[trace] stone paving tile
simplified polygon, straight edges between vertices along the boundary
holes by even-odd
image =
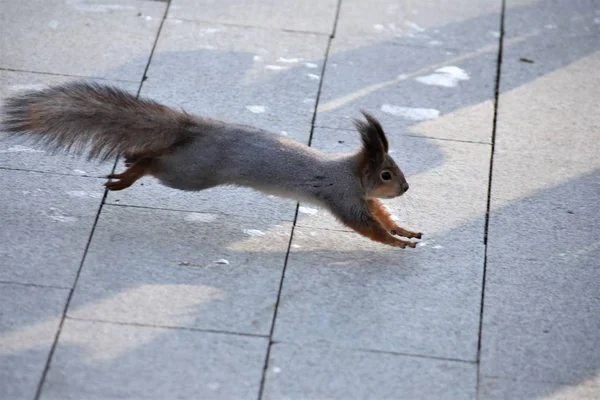
[[[34,398],[49,353],[55,337],[65,305],[69,291],[64,289],[28,286],[17,284],[0,283],[0,398],[14,400],[28,400]]]
[[[468,6],[462,2],[450,12],[438,13],[423,13],[419,11],[420,6],[427,8],[437,5],[438,1],[395,7],[391,5],[376,4],[362,7],[351,3],[342,6],[338,34],[333,42],[326,69],[316,126],[350,129],[350,120],[360,106],[372,112],[388,126],[410,133],[439,138],[489,142],[491,138],[491,130],[471,130],[463,128],[463,123],[486,120],[492,116],[498,45],[499,13],[493,10],[501,2],[470,2]],[[541,73],[552,71],[567,60],[574,60],[585,54],[598,49],[600,25],[594,22],[597,17],[593,12],[585,14],[586,6],[590,8],[589,2],[577,1],[571,10],[569,2],[558,2],[559,6],[550,6],[554,2],[544,1],[537,3],[522,1],[508,2],[507,17],[507,33],[504,43],[505,52],[512,51],[516,56],[503,57],[508,61],[522,63],[521,58],[529,59],[540,48],[555,49],[558,43],[565,43],[558,56],[556,51],[549,51],[537,61]],[[523,83],[523,79],[534,79],[535,75],[520,72],[519,79],[507,79],[512,85]],[[565,45],[569,38],[576,38],[577,46]],[[446,26],[433,20],[448,18]],[[397,20],[371,24],[372,20]],[[503,83],[503,90],[509,90],[511,86]],[[360,14],[364,26],[356,21]],[[529,68],[527,62],[521,69]],[[464,7],[467,12],[458,12]],[[463,20],[455,20],[460,15]]]
[[[41,399],[91,399],[164,399],[168,398],[187,399],[228,399],[257,398],[267,344],[267,339],[182,330],[81,321],[66,319],[42,392]]]
[[[306,0],[299,2],[264,0],[247,0],[242,2],[220,1],[173,0],[169,12],[169,17],[193,20],[232,24],[269,28],[330,34],[333,29],[337,5],[337,0]]]
[[[282,271],[290,238],[291,223],[275,226],[259,219],[244,219],[221,215],[107,206],[102,211],[68,314],[76,318],[205,329],[268,335],[270,329]]]
[[[4,229],[0,229],[0,257],[2,264],[0,271],[0,281],[6,281],[64,287],[70,288],[80,265],[103,194],[103,188],[98,179],[69,176],[62,176],[32,172],[5,170],[0,170],[0,205],[0,220]]]
[[[453,240],[441,241],[439,245],[406,250],[383,247],[353,233],[297,227],[294,232],[274,333],[274,340],[304,344],[326,343],[347,348],[357,348],[468,360],[475,360],[477,348],[483,256],[483,246],[479,235],[470,234]]]
[[[515,35],[520,35],[534,31],[541,33],[540,38],[548,44],[554,43],[559,36],[565,39],[570,37],[596,35],[600,34],[600,24],[595,20],[600,14],[600,5],[594,0],[508,0],[507,5],[507,13],[505,19],[505,36],[509,38]],[[567,48],[553,48],[547,55],[553,54],[556,61],[561,59],[559,52],[569,52]],[[577,42],[579,47],[584,43]],[[541,53],[539,47],[537,56]]]
[[[0,167],[84,176],[102,177],[111,172],[114,161],[101,163],[96,161],[87,162],[85,156],[81,157],[66,154],[63,152],[55,154],[47,151],[40,145],[36,145],[34,141],[24,137],[20,138],[10,138],[0,133]],[[0,102],[4,98],[24,91],[42,88],[46,86],[68,82],[79,78],[34,73],[0,70]],[[138,84],[125,82],[96,80],[91,81],[113,85],[133,93],[137,92]]]
[[[342,5],[338,30],[328,58],[316,123],[317,126],[345,129],[351,128],[351,120],[361,107],[374,114],[386,127],[403,132],[439,138],[486,142],[491,141],[491,125],[487,122],[492,119],[500,18],[500,1],[462,2],[451,7],[438,1],[411,2],[407,4],[361,3],[352,1]],[[473,125],[479,122],[482,129],[465,129],[464,124]],[[432,8],[443,8],[444,12],[429,13]]]
[[[593,71],[600,61],[600,43],[596,43],[595,49],[575,60],[566,57],[563,66],[548,73],[543,65],[523,63],[518,61],[519,51],[508,51],[505,65],[507,77],[506,86],[511,89],[500,98],[499,109],[503,118],[498,120],[498,132],[502,133],[497,136],[496,147],[503,153],[530,154],[535,162],[542,162],[546,160],[566,163],[558,168],[549,168],[551,164],[540,164],[548,174],[555,176],[561,173],[562,169],[574,164],[591,165],[590,170],[598,166],[595,148],[589,144],[597,139],[598,116],[594,102],[600,92],[597,87],[600,82],[600,77]],[[585,46],[591,44],[583,38],[574,38],[569,44],[580,43]],[[542,49],[536,59],[547,57],[550,49]],[[514,106],[517,101],[527,104],[528,108]],[[577,113],[573,112],[573,104],[577,105]],[[542,171],[534,170],[533,174],[540,175]],[[527,169],[536,167],[532,162]],[[510,170],[517,174],[523,172]],[[530,81],[531,76],[536,80]],[[522,131],[517,132],[516,127]]]
[[[499,400],[503,399],[520,400],[540,399],[549,400],[597,400],[600,396],[600,382],[597,377],[587,381],[570,384],[563,384],[552,382],[526,381],[505,379],[489,378],[483,378],[480,383],[478,398],[482,400]]]
[[[595,250],[583,247],[571,257],[551,255],[545,260],[531,260],[515,255],[513,260],[491,258],[488,264],[484,318],[481,370],[483,375],[495,377],[517,378],[527,380],[574,383],[592,378],[600,372],[600,355],[598,355],[600,320],[597,313],[600,301],[598,297],[598,237]]]
[[[502,66],[501,92],[507,92],[556,71],[560,72],[566,65],[588,58],[587,64],[597,65],[597,56],[593,54],[600,51],[600,4],[591,0],[555,1],[541,0],[524,7],[517,7],[507,10],[505,21],[505,43],[514,43],[504,48]],[[564,85],[564,77],[555,83],[553,79],[545,79],[546,87],[539,85],[537,103],[531,103],[531,99],[525,98],[538,112],[528,112],[526,117],[519,122],[525,126],[546,122],[546,118],[555,120],[563,114],[559,110],[574,112],[572,103],[566,103],[567,98],[553,88],[557,85]],[[584,120],[589,116],[585,103],[577,103],[577,115]],[[521,135],[512,135],[509,140],[521,149]],[[578,95],[591,96],[593,91],[585,90]],[[505,145],[505,137],[499,137],[498,145]],[[520,111],[515,108],[512,110],[503,109],[505,114]],[[548,137],[548,133],[540,130],[536,133]],[[591,74],[588,78],[595,79],[597,74]],[[577,84],[585,87],[580,78]],[[521,90],[520,96],[529,96]],[[525,138],[534,138],[530,135],[522,135]],[[572,95],[577,95],[574,89]],[[541,112],[544,106],[546,112]],[[595,59],[588,59],[594,55]],[[559,133],[556,129],[553,134]],[[512,4],[514,0],[506,3]]]
[[[450,2],[443,0],[407,0],[400,2],[392,2],[385,0],[376,0],[368,2],[357,0],[343,0],[341,8],[335,37],[351,37],[356,40],[356,44],[362,44],[386,41],[422,46],[467,48],[473,45],[477,47],[498,38],[501,4],[500,0],[457,0]]]
[[[413,357],[391,354],[333,349],[322,347],[309,348],[286,344],[274,344],[271,349],[263,400],[280,399],[379,399],[475,399],[476,369],[475,364]]]
[[[294,234],[275,331],[275,339],[305,343],[327,342],[339,345],[470,360],[476,357],[483,262],[483,243],[490,147],[484,144],[463,143],[407,137],[393,133],[389,137],[391,151],[398,163],[406,172],[411,188],[405,198],[384,202],[405,227],[423,232],[425,236],[417,249],[397,250],[377,244],[354,233],[318,228],[343,229],[324,209],[313,215],[305,212],[318,210],[303,204]],[[315,131],[314,146],[330,152],[344,152],[359,147],[357,132],[320,129]]]
[[[136,81],[140,80],[147,63],[166,6],[164,2],[127,0],[121,1],[92,1],[32,0],[34,1],[12,2],[8,5],[2,5],[2,13],[0,28],[0,52],[3,56],[0,60],[0,68]]]
[[[352,128],[351,122],[361,107],[376,116],[387,129],[407,133],[440,138],[484,142],[491,142],[491,125],[487,122],[492,120],[497,50],[497,38],[484,49],[471,52],[455,52],[437,47],[420,47],[404,46],[389,42],[381,42],[350,49],[344,49],[348,43],[353,43],[353,38],[339,38],[332,43],[332,53],[328,59],[316,122],[317,126],[344,129]],[[463,129],[465,124],[471,125],[475,122],[486,121],[476,130]]]
[[[283,130],[305,142],[310,130],[319,84],[320,66],[324,57],[328,41],[327,37],[313,34],[285,32],[275,32],[268,30],[189,21],[179,21],[166,19],[142,92],[165,103],[198,114],[233,122],[255,125],[277,132]]]
[[[190,112],[228,121],[255,125],[276,132],[285,131],[291,138],[308,143],[314,107],[319,81],[306,76],[319,70],[304,66],[305,61],[315,62],[323,57],[328,38],[315,35],[281,32],[274,36],[272,31],[184,21],[180,23],[171,20],[166,22],[141,94],[177,108],[181,107]],[[195,211],[217,212],[278,220],[293,220],[296,202],[271,197],[243,188],[216,188],[202,192],[188,193],[160,187],[154,179],[148,178],[124,192],[108,194],[108,202],[121,204]],[[270,68],[286,68],[279,70]]]
[[[481,374],[486,377],[524,380],[523,386],[514,388],[516,396],[540,390],[540,385],[526,382],[553,382],[546,387],[566,389],[594,380],[600,370],[599,340],[600,320],[597,311],[600,306],[597,284],[600,274],[597,261],[600,239],[597,200],[600,195],[600,164],[597,154],[597,133],[600,122],[596,108],[599,80],[597,70],[600,54],[586,37],[569,34],[585,24],[562,17],[566,2],[541,2],[538,14],[526,17],[538,21],[563,21],[555,30],[563,30],[562,44],[540,46],[526,54],[534,63],[519,63],[520,51],[507,51],[501,84],[507,90],[500,98],[492,190],[481,362]],[[520,23],[527,20],[507,19],[508,32],[524,28]],[[510,387],[504,386],[497,393],[512,393]],[[543,60],[554,60],[551,72]]]

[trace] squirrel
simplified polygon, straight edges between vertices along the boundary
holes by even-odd
[[[111,191],[124,190],[145,175],[154,176],[163,186],[186,191],[199,191],[221,185],[248,187],[263,193],[312,203],[326,208],[343,224],[369,239],[385,244],[402,248],[416,246],[415,242],[403,240],[396,236],[421,239],[422,234],[398,227],[379,198],[391,199],[402,195],[410,188],[403,173],[388,153],[388,141],[379,121],[366,111],[360,110],[366,120],[352,119],[362,139],[362,147],[353,153],[338,155],[328,154],[278,134],[252,126],[226,122],[179,111],[150,99],[140,98],[113,86],[83,81],[74,81],[12,96],[5,100],[0,129],[12,136],[28,136],[51,150],[64,150],[81,155],[87,151],[87,160],[98,159],[105,161],[114,157],[124,157],[125,172],[107,175],[106,188]]]

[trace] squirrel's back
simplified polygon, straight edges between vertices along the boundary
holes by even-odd
[[[196,124],[195,118],[187,114],[147,99],[141,99],[121,89],[107,85],[85,82],[73,82],[40,90],[27,92],[8,98],[3,105],[1,130],[14,135],[26,135],[54,150],[65,149],[79,153],[88,152],[88,158],[99,158],[103,160],[123,154],[144,154],[159,153],[185,140],[190,126]]]

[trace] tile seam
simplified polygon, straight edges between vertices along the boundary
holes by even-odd
[[[296,211],[290,235],[290,238],[283,267],[276,301],[269,336],[269,342],[265,356],[260,384],[258,394],[258,400],[262,400],[264,394],[264,390],[271,349],[274,342],[273,337],[285,276],[295,229],[298,217],[299,207],[299,202],[296,205]],[[320,98],[327,64],[333,40],[335,37],[342,1],[338,0],[335,16],[331,33],[328,40],[324,56],[323,64],[321,70],[321,76],[317,91],[313,116],[311,123],[311,129],[307,145],[311,146],[313,137]]]
[[[480,308],[477,349],[477,364],[476,387],[476,398],[479,398],[480,388],[481,357],[485,295],[487,272],[488,250],[488,237],[490,217],[490,210],[492,190],[494,159],[496,137],[497,129],[498,107],[500,92],[500,84],[502,68],[503,54],[503,48],[505,32],[505,20],[506,0],[501,0],[500,27],[500,36],[498,40],[498,49],[495,86],[494,95],[494,107],[491,142],[490,155],[487,200],[483,240],[484,246],[484,254],[483,269],[481,285],[481,291]]]
[[[46,378],[50,368],[53,356],[57,347],[60,336],[73,295],[84,264],[102,210],[107,196],[108,192],[105,188],[102,199],[95,217],[81,261],[74,280],[73,285],[69,292],[61,318],[40,379],[34,398],[36,400],[40,398]],[[158,28],[152,49],[151,49],[145,69],[139,82],[137,94],[139,98],[146,75],[159,39],[162,28],[170,6],[170,0],[166,4],[161,23]],[[115,160],[112,170],[114,171],[118,160]]]

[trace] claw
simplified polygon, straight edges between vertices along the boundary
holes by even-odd
[[[130,186],[130,185],[123,182],[119,180],[120,181],[110,181],[105,183],[104,185],[108,190],[115,191],[122,190]]]
[[[422,235],[422,233],[413,232],[407,231],[401,228],[395,228],[397,229],[392,229],[390,230],[390,234],[394,235],[403,236],[409,238],[414,238],[421,239]]]

